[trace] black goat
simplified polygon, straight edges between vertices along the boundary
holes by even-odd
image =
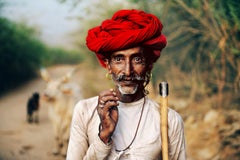
[[[27,106],[27,120],[30,124],[31,123],[34,121],[36,123],[40,122],[39,121],[38,111],[39,109],[39,100],[40,96],[38,92],[36,92],[28,99]]]

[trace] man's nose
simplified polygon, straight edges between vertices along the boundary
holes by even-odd
[[[126,60],[125,65],[125,70],[124,68],[125,74],[126,76],[130,76],[132,71],[132,66],[129,60]]]

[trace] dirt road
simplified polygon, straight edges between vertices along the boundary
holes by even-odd
[[[0,98],[0,160],[61,160],[66,158],[59,156],[55,156],[51,153],[53,146],[53,132],[51,123],[48,116],[48,110],[47,106],[44,102],[40,101],[40,109],[39,116],[40,120],[39,124],[31,124],[27,123],[26,118],[26,104],[29,97],[36,91],[42,93],[45,85],[44,81],[40,79],[35,79],[15,90],[8,93]],[[52,73],[53,72],[60,75],[64,73],[72,67],[69,66],[65,66],[52,69]]]

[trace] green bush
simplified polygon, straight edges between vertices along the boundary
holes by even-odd
[[[82,59],[79,53],[75,51],[67,51],[63,49],[45,47],[47,46],[37,38],[35,30],[23,24],[17,24],[10,21],[4,18],[0,18],[0,85],[0,95],[9,90],[13,89],[27,81],[37,76],[38,71],[41,66],[49,66],[55,64],[61,64],[66,63],[70,64],[79,63]]]
[[[27,80],[36,76],[36,71],[39,67],[41,63],[41,59],[43,58],[46,49],[42,43],[35,37],[35,32],[33,29],[29,28],[22,24],[16,24],[4,18],[0,18],[0,76],[0,82],[1,84],[0,89],[0,94],[7,90],[15,87]]]

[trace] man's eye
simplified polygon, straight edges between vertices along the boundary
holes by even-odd
[[[138,57],[134,57],[133,61],[136,63],[142,63],[143,62],[143,58],[141,57],[136,56]]]
[[[115,62],[121,62],[123,59],[123,57],[114,57],[111,59]]]

